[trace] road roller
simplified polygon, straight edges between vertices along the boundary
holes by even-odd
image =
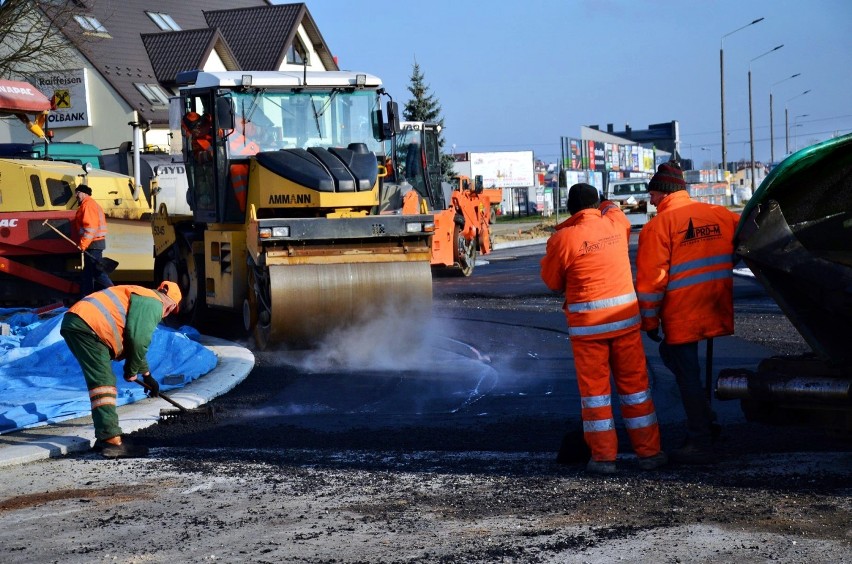
[[[771,357],[761,361],[756,371],[744,369],[727,369],[720,372],[715,395],[721,399],[739,399],[747,418],[754,421],[824,427],[852,434],[852,261],[852,138],[851,134],[810,146],[790,156],[770,172],[743,210],[735,241],[736,251],[812,349],[808,354]]]
[[[246,332],[253,333],[258,350],[276,344],[302,348],[315,345],[334,330],[363,326],[380,315],[404,315],[425,321],[431,313],[432,289],[430,250],[435,217],[429,214],[408,215],[379,213],[380,192],[385,175],[383,142],[399,130],[399,109],[385,92],[380,79],[370,74],[338,71],[215,72],[187,71],[178,74],[180,96],[172,99],[170,128],[181,132],[188,185],[187,200],[192,215],[171,215],[164,204],[157,205],[152,225],[155,243],[155,279],[178,282],[184,296],[180,309],[181,321],[215,334],[229,313],[241,317]]]

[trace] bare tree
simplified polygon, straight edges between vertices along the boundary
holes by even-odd
[[[50,2],[38,0],[0,0],[0,77],[24,77],[33,72],[61,69],[67,63],[67,59],[73,52],[72,46],[63,35],[61,28],[74,16],[75,10],[79,10],[79,3],[72,0]]]

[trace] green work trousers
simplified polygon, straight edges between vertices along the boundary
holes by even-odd
[[[92,404],[92,415],[96,438],[102,440],[108,439],[122,434],[116,408],[117,391],[116,386],[116,378],[112,370],[110,352],[108,348],[79,316],[73,313],[65,313],[60,332],[82,369]]]

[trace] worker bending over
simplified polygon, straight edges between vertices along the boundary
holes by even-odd
[[[160,321],[178,309],[182,296],[177,284],[172,282],[162,282],[156,291],[139,286],[119,285],[92,294],[77,302],[65,313],[61,326],[61,334],[80,365],[89,391],[96,442],[94,448],[107,458],[145,457],[148,448],[137,445],[131,445],[123,441],[116,408],[118,395],[115,376],[112,369],[112,360],[124,360],[124,380],[133,381],[141,374],[150,394],[156,396],[159,389],[157,381],[151,376],[146,356],[154,332]]]

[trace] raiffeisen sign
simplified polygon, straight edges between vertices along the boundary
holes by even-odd
[[[51,100],[53,108],[48,119],[49,128],[87,127],[92,125],[91,119],[87,73],[86,69],[63,70],[38,72],[32,75],[34,85]]]

